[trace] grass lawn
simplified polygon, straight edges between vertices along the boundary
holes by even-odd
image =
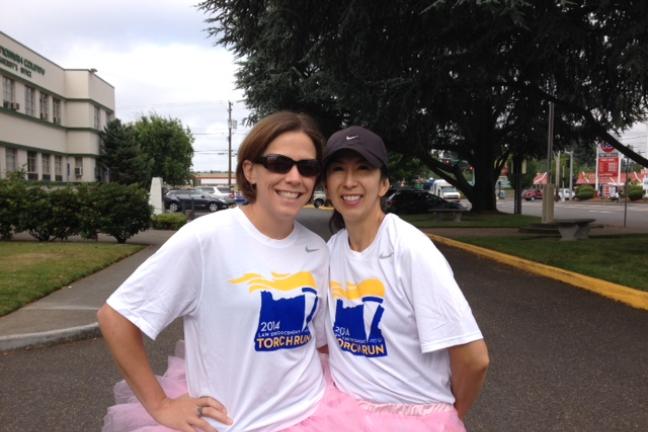
[[[554,237],[468,237],[458,236],[454,239],[461,241],[571,271],[646,291],[648,291],[648,234],[637,234],[620,236],[598,236],[583,240],[566,242]]]
[[[415,225],[420,228],[448,227],[459,228],[474,228],[478,227],[499,228],[517,228],[542,221],[539,217],[523,215],[514,215],[502,213],[484,214],[478,214],[466,213],[462,215],[462,220],[459,222],[448,220],[437,220],[431,215],[424,214],[400,215],[400,217]]]
[[[497,237],[470,236],[467,231],[466,236],[456,235],[454,239],[479,246],[593,277],[635,288],[648,291],[648,235],[610,236],[598,236],[583,240],[568,242],[560,241],[558,237],[519,236]],[[500,213],[496,214],[468,214],[462,215],[462,222],[442,221],[434,220],[434,216],[422,214],[400,216],[420,228],[448,227],[457,228],[515,228],[539,222],[541,218],[535,217]]]
[[[48,243],[0,241],[0,316],[4,315],[77,280],[95,272],[123,258],[140,250],[145,246],[120,244],[86,243],[72,243],[54,242]]]

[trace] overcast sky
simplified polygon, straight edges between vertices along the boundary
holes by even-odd
[[[127,123],[144,114],[155,113],[180,119],[195,134],[193,170],[227,170],[227,100],[234,102],[233,118],[240,123],[231,140],[235,151],[247,130],[239,125],[246,114],[242,91],[234,89],[235,64],[233,54],[206,37],[206,16],[195,8],[196,0],[21,0],[4,3],[0,16],[0,30],[64,68],[97,68],[99,76],[115,87],[116,116]]]
[[[193,170],[227,170],[227,100],[235,101],[233,116],[239,123],[232,140],[234,151],[247,132],[240,124],[247,112],[242,102],[243,92],[234,88],[234,59],[231,53],[208,38],[205,29],[206,16],[194,7],[198,0],[78,0],[6,0],[0,13],[0,30],[64,68],[97,68],[99,76],[115,86],[116,98],[116,116],[127,123],[144,114],[155,113],[180,119],[195,134]],[[645,124],[639,124],[624,133],[621,141],[631,145],[645,156],[648,152],[648,131]]]

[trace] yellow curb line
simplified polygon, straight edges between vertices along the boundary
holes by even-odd
[[[433,234],[426,233],[428,237],[437,242],[467,251],[528,272],[563,282],[617,301],[638,309],[648,310],[648,292],[642,291],[618,284],[613,283],[543,264],[473,245]]]

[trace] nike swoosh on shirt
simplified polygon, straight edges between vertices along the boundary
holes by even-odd
[[[319,250],[319,248],[315,248],[311,249],[307,246],[305,246],[305,252],[307,253],[311,253]]]
[[[379,256],[379,259],[386,259],[391,257],[394,253],[393,250],[392,252],[384,254],[382,252]]]

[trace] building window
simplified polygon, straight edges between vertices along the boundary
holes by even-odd
[[[37,165],[37,153],[32,151],[27,151],[27,176],[29,180],[38,180]]]
[[[55,164],[54,163],[55,177],[55,181],[62,181],[63,179],[63,173],[62,169],[63,165],[62,157],[60,156],[55,156],[54,160]]]
[[[35,92],[34,88],[27,86],[25,88],[25,113],[32,116],[35,115],[35,111],[34,107],[35,103]]]
[[[81,157],[75,157],[75,162],[74,173],[76,178],[81,178],[83,175],[83,158]]]
[[[50,160],[51,156],[48,154],[42,154],[41,156],[42,168],[42,180],[47,181],[51,180],[51,175]]]
[[[53,98],[53,123],[57,124],[61,124],[61,100],[56,98]]]
[[[3,108],[10,109],[14,109],[14,110],[18,109],[17,104],[15,101],[15,83],[12,79],[2,76],[3,92]]]
[[[40,93],[40,118],[43,120],[48,120],[49,116],[49,95],[48,95],[44,93]]]
[[[11,172],[15,172],[17,167],[17,150],[13,148],[7,148],[5,149],[6,159],[6,169],[7,173]]]
[[[94,109],[94,127],[95,129],[99,129],[100,125],[100,112],[99,108],[95,106]]]

